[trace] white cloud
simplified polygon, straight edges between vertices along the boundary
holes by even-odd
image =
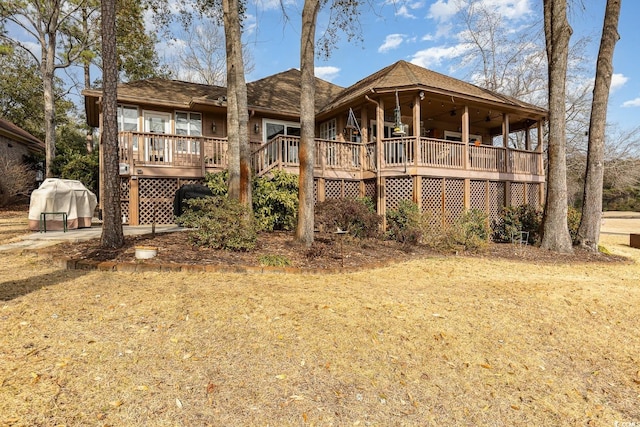
[[[632,100],[626,101],[622,104],[622,107],[628,108],[635,107],[640,107],[640,97],[638,97]]]
[[[319,67],[315,67],[314,72],[315,72],[315,76],[319,78],[330,82],[337,77],[341,69],[337,67],[333,66],[321,66]]]
[[[398,48],[402,43],[406,35],[400,34],[390,34],[386,36],[384,43],[378,48],[378,53],[385,53],[391,50]]]
[[[429,11],[428,18],[434,19],[442,22],[446,22],[452,18],[460,9],[466,6],[466,1],[462,0],[438,0],[430,6]]]
[[[432,68],[440,65],[445,61],[458,57],[463,54],[467,50],[462,44],[450,47],[434,47],[422,50],[415,53],[410,61],[412,63],[427,68]]]
[[[397,16],[407,18],[414,19],[417,17],[416,16],[410,13],[408,7],[405,5],[401,5],[398,9],[395,14]]]
[[[626,84],[629,79],[629,78],[623,75],[624,74],[614,73],[612,76],[610,91],[611,92],[613,92],[619,89]]]
[[[505,18],[511,20],[517,20],[526,16],[532,13],[530,4],[530,0],[480,0],[480,6],[489,10],[493,10]]]

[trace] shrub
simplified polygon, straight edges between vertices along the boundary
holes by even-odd
[[[26,197],[35,186],[35,172],[30,170],[28,166],[15,160],[3,157],[0,161],[0,206],[4,206],[12,203],[22,196]]]
[[[483,249],[487,245],[491,231],[491,229],[488,224],[488,215],[484,212],[476,209],[472,209],[464,212],[462,216],[457,220],[445,232],[443,238],[443,242],[447,248],[454,249],[459,249],[469,251],[475,251]]]
[[[421,213],[417,205],[411,201],[405,200],[400,201],[397,209],[388,211],[386,215],[387,225],[386,235],[388,239],[396,241],[405,244],[417,244],[422,241],[428,227],[428,221],[426,221],[426,216]]]
[[[317,204],[315,208],[315,225],[321,230],[329,232],[336,231],[338,228],[347,232],[352,236],[358,238],[369,238],[379,236],[379,225],[381,221],[381,217],[375,213],[365,199],[331,199]]]
[[[257,234],[253,219],[248,213],[245,207],[236,201],[221,197],[207,197],[198,199],[192,199],[187,202],[188,207],[185,213],[178,218],[179,223],[194,230],[189,231],[189,238],[192,243],[199,246],[236,251],[248,251],[256,248]]]
[[[284,230],[292,230],[296,227],[298,204],[298,177],[297,175],[275,170],[271,176],[256,177],[253,182],[253,210],[258,229],[263,231]]]
[[[211,190],[214,197],[226,197],[228,193],[228,170],[227,170],[213,174],[208,172],[205,177],[205,184]]]
[[[577,237],[578,231],[579,226],[581,221],[581,211],[575,208],[576,207],[569,206],[568,210],[567,219],[567,223],[570,234],[572,241],[575,241]]]
[[[64,165],[60,165],[60,177],[66,179],[71,179],[81,181],[91,192],[98,193],[99,171],[99,157],[97,152],[89,154],[83,154],[73,153],[69,154]]]
[[[538,243],[540,239],[540,230],[542,219],[542,211],[531,205],[521,205],[517,207],[513,206],[503,207],[499,214],[499,219],[492,221],[493,240],[497,242],[510,242],[515,234],[521,231],[529,233],[528,243],[533,244]]]
[[[297,221],[298,199],[298,175],[276,170],[269,176],[255,177],[252,183],[252,205],[257,231],[289,230],[294,229]],[[212,174],[207,174],[205,178],[206,185],[210,188],[214,196],[228,196],[228,171]]]
[[[285,267],[291,265],[291,261],[285,256],[275,254],[277,255],[263,255],[259,257],[259,264],[263,266],[280,267]]]

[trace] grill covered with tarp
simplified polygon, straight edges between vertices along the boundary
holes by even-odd
[[[176,191],[174,199],[174,215],[177,217],[181,216],[188,207],[187,201],[191,199],[208,197],[213,196],[212,192],[207,186],[199,184],[186,184]]]
[[[85,187],[80,181],[64,179],[48,178],[42,183],[40,187],[32,192],[30,201],[29,216],[29,229],[35,231],[46,225],[46,230],[65,230],[62,213],[66,214],[66,229],[73,229],[91,227],[93,215],[97,202],[96,195]]]

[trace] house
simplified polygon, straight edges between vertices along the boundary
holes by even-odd
[[[370,196],[376,203],[378,213],[383,214],[404,199],[413,200],[437,223],[449,223],[471,208],[483,210],[493,219],[504,205],[542,204],[544,195],[543,142],[542,128],[547,116],[546,110],[400,60],[346,88],[316,78],[316,143],[314,176],[316,202],[332,198]],[[201,182],[205,173],[224,170],[227,165],[226,116],[226,89],[221,87],[157,79],[120,84],[118,91],[121,191],[123,213],[128,224],[173,223],[172,203],[175,192],[183,184]],[[298,172],[300,71],[293,69],[247,84],[253,173],[262,175],[276,169]],[[84,90],[88,124],[99,127],[101,90]]]
[[[5,119],[0,118],[0,175],[2,175],[2,182],[0,182],[0,202],[6,202],[8,198],[18,194],[26,193],[37,186],[37,181],[42,182],[42,171],[36,174],[26,174],[20,173],[24,169],[16,166],[27,164],[29,158],[39,155],[44,155],[45,151],[45,146],[43,142],[28,132]]]

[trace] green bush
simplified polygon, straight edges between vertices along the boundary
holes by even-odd
[[[316,227],[323,231],[332,232],[338,229],[346,231],[355,238],[370,238],[379,236],[379,225],[381,221],[381,217],[372,210],[371,204],[368,204],[366,199],[330,199],[316,205],[314,221]]]
[[[254,221],[247,211],[247,209],[236,201],[223,197],[207,197],[198,199],[192,199],[187,202],[188,207],[185,213],[178,218],[177,222],[192,229],[189,233],[189,238],[192,243],[199,246],[236,251],[249,251],[255,249],[257,238],[257,234]]]
[[[578,231],[579,226],[581,221],[581,211],[575,208],[576,207],[569,206],[568,211],[567,219],[567,223],[570,234],[572,241],[575,241],[577,237]]]
[[[414,202],[407,200],[400,201],[397,209],[390,210],[386,213],[387,227],[386,234],[387,238],[405,244],[417,244],[421,242],[428,227],[428,221],[426,221],[426,216],[421,213],[418,207]]]
[[[228,170],[213,174],[208,172],[205,177],[205,185],[211,190],[214,197],[226,197],[228,193]]]
[[[282,267],[290,266],[291,262],[286,256],[280,255],[274,254],[276,255],[263,255],[259,257],[259,263],[261,266]]]
[[[498,219],[492,222],[493,240],[497,242],[511,242],[514,235],[520,231],[529,232],[528,244],[533,244],[538,243],[540,239],[540,231],[542,220],[542,211],[529,204],[517,206],[508,206],[501,209]]]
[[[296,227],[298,204],[298,175],[276,170],[269,176],[255,177],[252,183],[252,205],[256,224],[258,231],[292,230]],[[210,188],[214,196],[226,196],[228,192],[228,171],[212,174],[208,174],[205,178],[206,185]]]
[[[253,202],[253,210],[258,229],[263,231],[284,230],[288,231],[295,229],[297,221],[298,199],[298,177],[297,175],[275,170],[271,176],[258,177],[254,179],[252,196]]]
[[[450,249],[459,249],[469,251],[477,251],[485,248],[488,243],[491,230],[488,224],[488,215],[484,212],[476,209],[472,209],[464,212],[462,216],[457,220],[445,232],[443,236],[443,242],[446,247]]]

